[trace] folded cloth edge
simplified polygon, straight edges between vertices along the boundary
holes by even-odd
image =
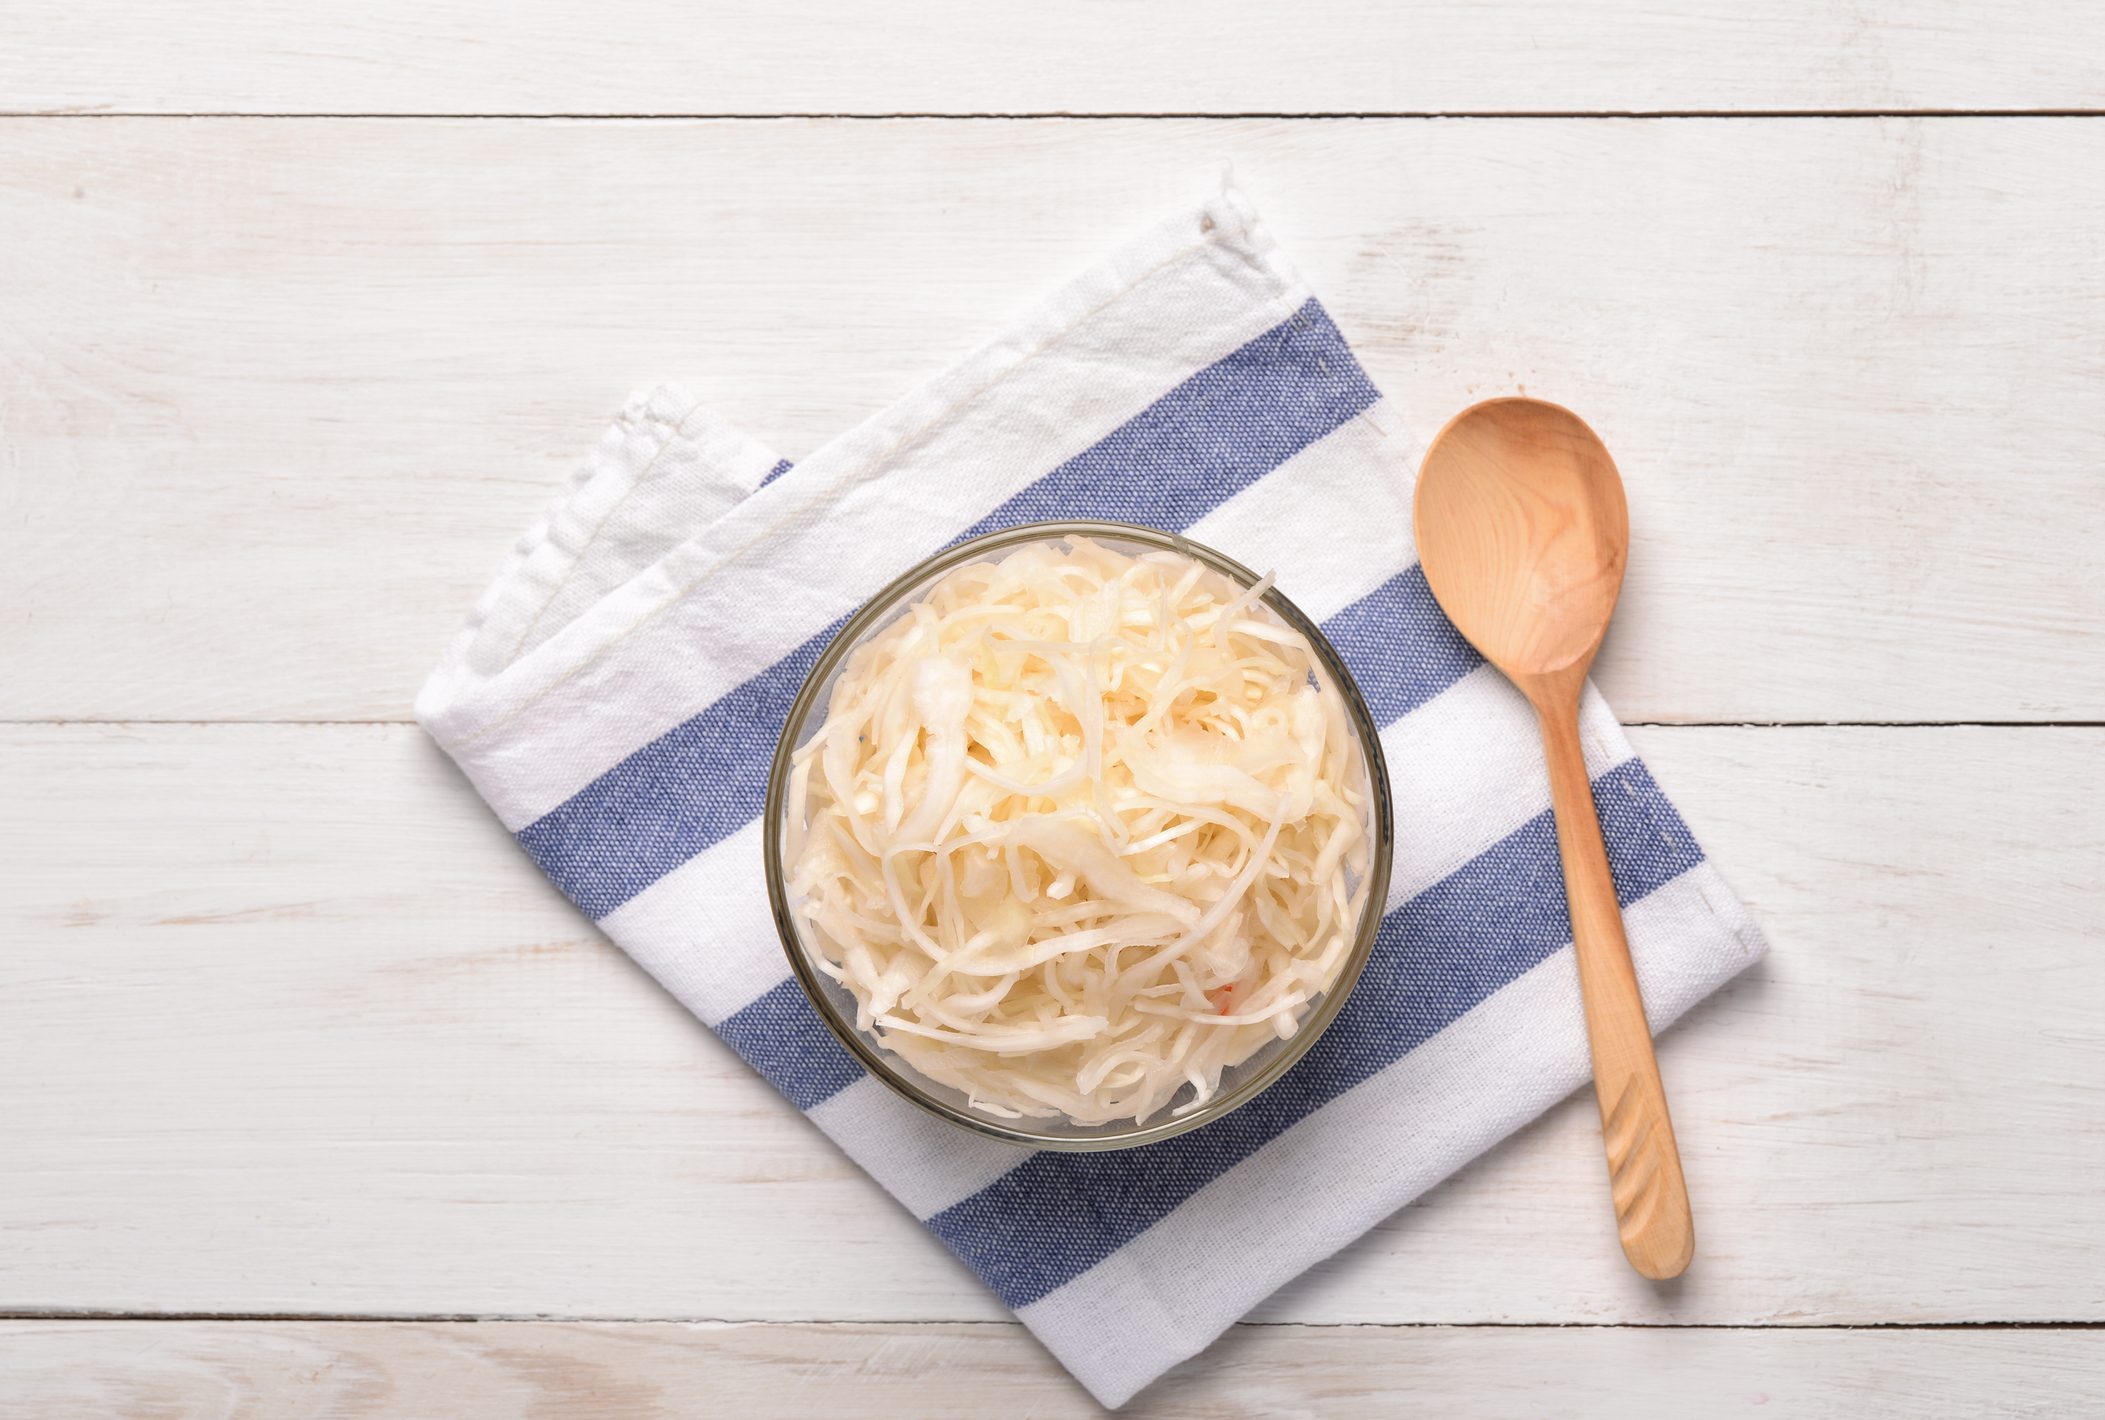
[[[611,503],[646,473],[652,456],[691,422],[704,423],[717,436],[759,445],[670,384],[632,398],[613,428],[510,553],[415,699],[414,717],[448,752],[457,752],[500,727],[643,621],[664,612],[692,587],[790,518],[816,512],[849,485],[881,472],[886,458],[1149,274],[1212,243],[1228,247],[1279,285],[1284,303],[1307,292],[1299,274],[1284,260],[1255,210],[1238,189],[1224,181],[1217,192],[1100,258],[971,353],[797,463],[796,477],[765,480],[724,518],[694,529],[677,547],[531,648],[509,657],[487,655],[488,628],[530,621],[547,599],[548,580],[531,566],[579,515],[580,500]],[[649,421],[662,440],[650,453],[623,450],[622,439],[640,421]]]

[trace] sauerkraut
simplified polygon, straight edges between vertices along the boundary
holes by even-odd
[[[1077,538],[1033,543],[951,570],[845,662],[819,730],[792,755],[783,837],[786,889],[821,970],[853,994],[857,1026],[928,1077],[965,1093],[973,1107],[999,1117],[1059,1117],[1091,1125],[1196,1109],[1219,1090],[1222,1073],[1295,1031],[1350,954],[1366,902],[1370,792],[1362,748],[1305,638],[1238,582],[1176,552],[1130,554]]]

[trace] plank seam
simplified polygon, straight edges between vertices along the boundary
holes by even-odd
[[[198,1324],[258,1323],[388,1325],[542,1324],[547,1325],[701,1325],[753,1327],[1017,1327],[1015,1319],[971,1319],[746,1318],[702,1315],[625,1316],[525,1313],[137,1312],[58,1309],[0,1311],[0,1322],[163,1323]],[[1866,1331],[2105,1331],[2105,1320],[2014,1320],[1830,1322],[1343,1322],[1239,1321],[1238,1328],[1302,1328],[1314,1330],[1588,1330],[1795,1332]]]
[[[1683,720],[1633,719],[1618,722],[1625,728],[1652,729],[1939,729],[1962,728],[2072,730],[2105,729],[2105,719],[2014,720],[2010,719],[1897,720],[1851,719],[1795,720]],[[411,727],[417,722],[407,716],[396,718],[170,718],[0,717],[0,728],[54,727],[145,728],[192,728],[215,727],[302,728]]]
[[[1355,121],[1575,121],[1728,121],[1764,119],[1861,120],[1904,119],[2065,119],[2105,117],[2105,108],[2048,108],[1804,109],[1219,111],[1066,111],[1062,110],[908,111],[657,112],[507,111],[473,113],[438,111],[324,111],[0,109],[0,119],[202,119],[523,122],[741,122],[826,121],[871,122],[1031,121],[1106,122],[1143,120],[1348,122]]]

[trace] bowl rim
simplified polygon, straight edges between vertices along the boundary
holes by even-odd
[[[1190,1113],[1101,1134],[1062,1137],[1037,1132],[1029,1121],[978,1115],[929,1095],[890,1060],[888,1052],[843,1019],[823,987],[788,905],[780,833],[795,734],[833,670],[874,623],[897,608],[907,593],[938,575],[1007,547],[1068,537],[1125,540],[1184,555],[1250,588],[1262,579],[1251,569],[1200,542],[1143,525],[1096,519],[1058,519],[1017,525],[964,540],[916,563],[865,601],[836,631],[813,662],[787,712],[769,768],[763,812],[762,853],[771,915],[793,974],[815,1012],[856,1061],[896,1093],[924,1110],[972,1133],[1034,1148],[1068,1152],[1104,1152],[1157,1142],[1210,1124],[1253,1100],[1302,1059],[1340,1012],[1370,957],[1383,918],[1393,858],[1393,802],[1378,727],[1352,674],[1321,629],[1275,586],[1260,599],[1304,637],[1345,701],[1346,712],[1361,740],[1373,798],[1373,839],[1362,916],[1350,950],[1332,987],[1270,1062]]]

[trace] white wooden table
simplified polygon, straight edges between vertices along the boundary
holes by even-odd
[[[1299,1283],[1132,1405],[1134,1415],[1873,1415],[2098,1413],[2105,1372],[2105,893],[2105,18],[2088,5],[1592,3],[1010,6],[402,0],[326,8],[17,0],[0,13],[0,1070],[0,1414],[1082,1416],[1095,1408],[956,1263],[552,893],[407,718],[410,695],[500,555],[631,386],[675,377],[779,448],[804,452],[950,360],[1124,235],[1234,170],[1421,436],[1471,399],[1524,387],[1580,408],[1606,436],[1629,480],[1636,542],[1624,613],[1598,676],[1657,774],[1772,937],[1774,956],[1663,1042],[1703,1243],[1681,1284],[1648,1287],[1616,1257],[1590,1103],[1577,1099]]]

